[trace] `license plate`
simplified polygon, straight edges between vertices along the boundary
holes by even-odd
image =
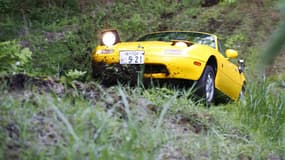
[[[144,64],[144,51],[139,51],[133,50],[135,51],[120,51],[120,64]]]

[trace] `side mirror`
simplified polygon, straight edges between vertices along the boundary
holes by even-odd
[[[235,50],[231,49],[227,49],[226,52],[226,57],[232,59],[239,57],[238,56],[238,52]]]
[[[243,72],[244,72],[245,68],[245,60],[243,59],[239,59],[238,62],[239,66],[238,67],[240,73]]]

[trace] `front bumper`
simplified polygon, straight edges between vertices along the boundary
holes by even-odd
[[[143,76],[146,78],[165,79],[179,79],[194,80],[198,80],[203,72],[206,62],[187,56],[145,56],[144,65],[122,65],[118,63],[118,56],[114,55],[98,55],[93,57],[93,60],[96,67],[93,67],[96,72],[99,72],[94,74],[95,78],[99,73],[103,71],[110,75],[103,74],[106,76],[111,76],[115,77],[117,76],[119,77],[123,75],[128,77],[132,76],[136,76],[143,71],[145,71]],[[195,65],[195,62],[199,62],[201,65]],[[125,77],[121,77],[124,79]],[[120,74],[125,73],[127,74]]]

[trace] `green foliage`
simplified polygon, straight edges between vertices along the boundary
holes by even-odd
[[[29,37],[24,41],[27,41],[33,44],[31,47],[34,53],[32,59],[32,67],[31,67],[29,72],[33,73],[35,75],[54,75],[63,73],[63,68],[65,63],[72,63],[68,60],[70,56],[70,51],[69,51],[67,46],[63,39],[53,38],[57,36],[52,36],[52,38],[49,38],[43,34],[44,35],[40,35]],[[55,35],[57,33],[51,33],[51,35]]]
[[[76,8],[80,8],[77,3],[72,1],[63,3],[65,1],[50,1],[36,2],[27,0],[21,2],[22,6],[14,4],[16,8],[23,8],[24,12],[20,14],[16,10],[7,13],[10,18],[4,18],[5,23],[0,24],[4,29],[0,31],[1,38],[5,40],[12,38],[20,34],[23,41],[28,43],[33,52],[33,62],[29,72],[33,72],[36,75],[62,75],[66,70],[73,69],[90,72],[91,70],[91,52],[98,42],[96,35],[102,28],[114,28],[119,30],[122,40],[135,39],[139,36],[148,32],[160,30],[191,30],[208,31],[213,33],[217,32],[219,36],[229,40],[226,43],[229,48],[239,49],[241,57],[249,52],[244,46],[252,45],[259,36],[250,35],[246,34],[256,27],[252,24],[252,18],[247,22],[241,23],[241,19],[237,10],[242,10],[242,4],[236,4],[238,9],[233,12],[230,5],[218,5],[207,8],[207,12],[203,11],[206,9],[200,7],[201,0],[193,1],[150,1],[131,1],[127,3],[123,1],[117,1],[109,3],[99,3],[88,1],[89,7],[85,6],[87,9],[80,13]],[[14,33],[8,36],[7,33]],[[7,2],[12,2],[12,0],[8,0]],[[14,14],[19,16],[11,16]],[[12,6],[12,3],[7,4]],[[270,22],[265,24],[270,25]]]
[[[18,36],[29,34],[30,29],[34,31],[40,28],[45,27],[49,25],[54,23],[58,23],[65,19],[66,17],[74,15],[78,12],[78,8],[76,0],[46,0],[42,1],[26,0],[21,1],[13,0],[0,0],[0,26],[1,30],[0,31],[0,41],[5,41],[14,39],[20,37]]]
[[[15,41],[8,41],[6,42],[1,42],[0,45],[0,76],[13,73],[21,72],[25,71],[24,68],[25,65],[31,60],[32,52],[27,48],[21,48],[21,46]]]
[[[254,125],[247,121],[240,123],[233,123],[237,113],[245,118],[250,118],[255,124],[259,120],[267,119],[264,121],[267,125],[271,118],[265,118],[269,115],[273,116],[278,109],[274,109],[265,116],[258,112],[260,118],[248,109],[244,106],[236,107],[234,103],[233,106],[207,108],[189,101],[190,92],[164,88],[160,89],[147,89],[116,86],[104,89],[100,85],[96,84],[92,86],[85,86],[90,92],[90,88],[101,91],[91,93],[96,97],[84,99],[90,93],[71,96],[68,92],[60,96],[34,93],[26,94],[20,98],[5,94],[0,97],[1,103],[1,117],[0,134],[2,158],[9,159],[14,156],[26,159],[42,159],[46,158],[57,159],[83,159],[87,158],[94,159],[160,159],[172,157],[179,159],[189,158],[200,159],[206,157],[212,159],[238,159],[242,157],[265,159],[272,153],[282,153],[279,149],[285,146],[281,143],[276,143],[272,141],[268,143],[260,143],[248,129]],[[275,130],[277,125],[270,122]],[[251,99],[257,102],[259,100]],[[12,148],[17,146],[17,149]]]
[[[229,4],[236,3],[236,0],[222,0],[223,3]]]
[[[39,9],[50,9],[55,8],[70,9],[74,9],[72,10],[78,9],[76,0],[45,0],[41,1],[27,0],[23,0],[19,2],[20,1],[14,0],[0,0],[0,10],[4,12],[2,13],[11,13],[17,15],[17,14],[21,14],[24,12],[30,15],[34,15],[39,12],[36,10]]]
[[[38,33],[32,36],[27,36],[23,41],[28,43],[34,52],[33,57],[33,66],[29,71],[35,75],[54,75],[58,76],[63,75],[66,70],[75,69],[83,71],[91,71],[91,55],[92,49],[95,45],[94,44],[96,39],[95,36],[96,36],[95,31],[91,24],[87,24],[88,20],[83,17],[74,17],[65,23],[81,23],[78,21],[82,21],[82,25],[77,28],[69,28],[65,30],[61,29],[61,27],[57,27],[47,28],[52,31],[46,31]]]
[[[193,1],[186,0],[182,0],[183,5],[188,6],[189,5],[190,6],[194,6],[192,5],[196,6],[199,6],[201,4],[202,0],[191,0]]]
[[[285,112],[284,91],[281,89],[278,91],[279,86],[275,83],[270,82],[266,83],[260,82],[260,83],[248,87],[247,95],[247,99],[245,104],[241,104],[238,108],[239,115],[243,123],[247,124],[248,126],[262,135],[267,137],[272,140],[283,141],[285,128]]]
[[[75,69],[76,70],[69,70],[66,75],[66,77],[70,79],[71,80],[77,80],[82,78],[82,77],[88,72],[84,71],[85,72],[79,71]]]
[[[9,2],[6,0],[0,0],[0,13],[2,13],[2,14],[7,12],[9,9]]]
[[[239,34],[234,34],[227,39],[225,45],[226,48],[233,48],[239,50],[243,48],[245,46],[241,44],[244,44],[245,41],[247,41],[247,39],[246,35],[245,35],[241,33],[237,33]]]
[[[129,34],[131,34],[131,36],[135,36],[136,37],[140,35],[140,33],[144,33],[143,32],[146,28],[147,27],[145,21],[141,16],[142,15],[136,14],[134,14],[130,19],[126,20],[127,21],[120,26],[117,27],[122,28],[126,31],[128,31]]]
[[[60,81],[67,86],[70,86],[76,90],[77,89],[75,83],[77,81],[81,81],[85,80],[86,75],[87,71],[79,71],[75,69],[73,70],[69,70],[65,75],[61,76]]]
[[[9,16],[5,17],[1,17],[1,14],[0,16],[0,29],[1,27],[0,34],[0,42],[2,42],[14,39],[18,37],[18,33],[21,28],[21,27],[18,22],[17,22],[12,18]]]
[[[107,92],[106,95],[99,95],[98,103],[95,107],[87,101],[81,101],[79,96],[75,104],[70,103],[70,98],[64,98],[59,101],[56,97],[46,96],[25,97],[27,100],[14,100],[0,96],[1,104],[10,104],[1,106],[1,116],[0,139],[6,141],[2,141],[0,150],[5,152],[4,158],[8,158],[13,156],[13,151],[16,156],[23,158],[41,159],[47,157],[63,159],[65,158],[80,159],[88,157],[96,159],[153,159],[154,152],[161,142],[163,137],[162,130],[155,128],[153,122],[144,117],[144,123],[141,123],[139,112],[132,109],[130,111],[133,118],[121,118],[129,115],[125,115],[126,108],[129,104],[131,106],[135,105],[128,102],[121,106],[121,115],[119,106],[111,106],[110,110],[106,112],[104,101],[106,96],[113,96]],[[20,150],[10,150],[6,145],[13,146],[18,143]],[[125,98],[128,96],[123,90],[120,95]],[[10,134],[14,134],[17,131],[17,137],[9,137]],[[6,129],[10,126],[14,126],[15,130]],[[25,143],[29,143],[29,147],[24,147]],[[123,104],[123,99],[119,101]],[[12,117],[8,116],[13,113]]]
[[[285,157],[284,153],[285,145],[284,141],[285,129],[285,104],[284,89],[279,82],[265,81],[260,82],[255,82],[247,85],[246,100],[238,104],[233,106],[232,111],[233,116],[238,118],[236,123],[241,125],[250,133],[249,136],[260,144],[263,151],[261,154],[255,156],[261,159],[267,155],[273,153]]]

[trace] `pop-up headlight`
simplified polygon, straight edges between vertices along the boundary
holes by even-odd
[[[105,32],[102,36],[102,40],[103,44],[107,46],[111,46],[115,44],[116,40],[116,37],[114,33],[112,32]]]
[[[101,40],[102,44],[109,47],[115,44],[120,41],[120,39],[117,31],[115,30],[106,30],[108,31],[104,31],[100,34],[102,35],[101,39],[102,38]]]

